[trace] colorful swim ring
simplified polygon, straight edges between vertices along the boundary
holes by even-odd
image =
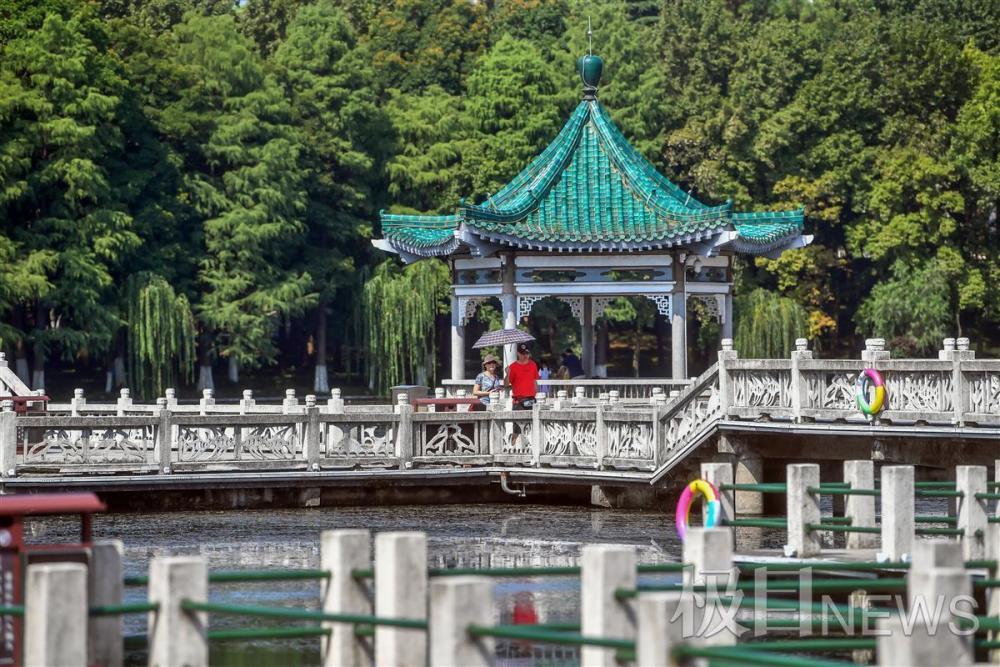
[[[856,402],[861,412],[869,416],[878,414],[884,407],[887,394],[883,378],[879,372],[873,368],[866,368],[860,373],[856,382]],[[874,387],[874,398],[870,405],[867,400],[869,383]]]
[[[705,527],[710,528],[719,526],[722,518],[721,504],[718,492],[712,484],[702,479],[696,479],[686,486],[677,503],[675,514],[675,524],[678,535],[682,542],[685,540],[690,512],[696,494],[702,495],[708,503]]]

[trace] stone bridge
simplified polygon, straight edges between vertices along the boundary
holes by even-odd
[[[302,404],[291,391],[281,405],[258,404],[247,391],[237,405],[219,405],[208,394],[196,405],[179,405],[172,392],[154,404],[134,404],[125,389],[115,404],[90,404],[80,392],[67,404],[52,403],[44,416],[15,414],[8,405],[0,414],[0,480],[4,493],[76,488],[133,497],[136,490],[190,497],[194,489],[213,502],[282,503],[457,501],[494,500],[525,492],[537,499],[588,496],[599,503],[648,504],[694,476],[701,461],[726,461],[735,464],[737,481],[782,481],[786,463],[806,460],[828,467],[824,477],[836,476],[843,460],[864,458],[914,464],[930,479],[959,463],[989,465],[997,458],[1000,433],[1000,360],[976,360],[965,339],[947,339],[937,359],[891,359],[881,340],[871,339],[857,360],[816,359],[801,339],[789,359],[740,359],[727,339],[716,364],[682,389],[667,392],[654,381],[622,398],[616,390],[594,394],[592,386],[541,400],[533,411],[513,411],[501,400],[489,411],[417,412],[402,397],[397,405],[346,405],[336,389],[326,402],[309,395]],[[865,417],[855,406],[855,379],[865,366],[875,366],[885,377],[888,395],[886,408],[875,418]]]

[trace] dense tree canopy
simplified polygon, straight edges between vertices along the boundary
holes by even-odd
[[[369,348],[367,375],[379,384],[432,376],[447,275],[438,264],[405,271],[370,247],[379,210],[450,212],[464,195],[480,201],[505,183],[551,140],[580,96],[574,61],[591,47],[586,22],[593,24],[593,50],[607,60],[599,98],[630,140],[670,178],[702,200],[765,209],[804,207],[813,245],[777,257],[741,260],[737,268],[737,344],[745,353],[781,354],[803,333],[831,355],[855,350],[863,336],[884,335],[898,352],[928,353],[947,335],[968,334],[980,348],[1000,344],[1000,50],[998,2],[898,0],[877,3],[788,0],[499,0],[485,4],[460,0],[13,0],[0,6],[0,345],[42,387],[46,364],[115,369],[109,380],[151,394],[203,367],[198,382],[210,387],[212,359],[231,359],[232,367],[316,365],[316,389],[326,388],[326,362],[357,372],[358,349]],[[696,338],[709,347],[716,332],[703,327]]]

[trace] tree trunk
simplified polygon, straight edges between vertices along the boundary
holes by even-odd
[[[327,302],[326,298],[321,298],[317,308],[315,343],[315,362],[314,385],[313,389],[315,394],[326,394],[330,392],[328,372],[326,363],[327,353],[327,319],[326,314]]]
[[[125,358],[123,354],[119,353],[115,357],[113,361],[113,374],[114,384],[116,388],[128,387]],[[136,388],[137,392],[140,388]]]
[[[233,384],[239,384],[239,362],[235,357],[231,356],[228,359],[228,369],[227,374],[229,382]]]
[[[206,332],[202,332],[198,337],[197,343],[198,349],[198,357],[199,369],[197,385],[198,392],[207,389],[214,389],[214,381],[212,373],[211,358],[211,335]]]
[[[45,312],[44,307],[41,302],[38,302],[36,310],[35,329],[35,341],[33,353],[33,369],[31,379],[31,388],[37,390],[41,389],[44,390],[45,380],[45,373],[46,353],[42,339],[45,326]]]

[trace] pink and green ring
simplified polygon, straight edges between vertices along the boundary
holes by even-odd
[[[856,382],[856,402],[860,411],[866,415],[871,416],[877,414],[884,408],[887,395],[884,379],[880,373],[873,368],[866,368],[860,373]],[[870,405],[867,400],[869,383],[874,387],[874,397]]]
[[[677,503],[675,514],[675,524],[678,535],[682,542],[685,541],[690,512],[696,494],[703,496],[708,503],[705,527],[710,528],[719,526],[722,518],[721,504],[719,493],[711,483],[702,479],[698,479],[693,481],[685,487]]]

